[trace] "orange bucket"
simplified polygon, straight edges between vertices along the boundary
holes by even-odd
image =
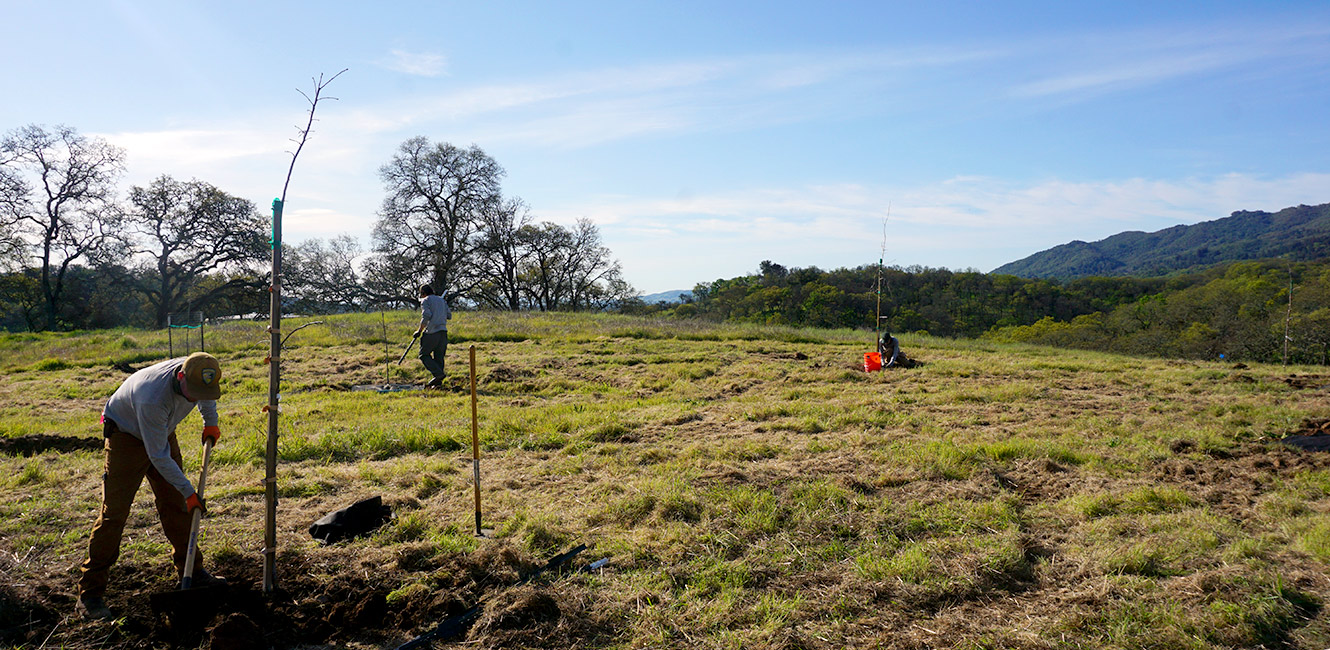
[[[864,354],[864,368],[865,372],[873,372],[881,369],[881,357],[880,353],[874,352]]]

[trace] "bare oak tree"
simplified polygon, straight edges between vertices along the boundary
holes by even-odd
[[[58,126],[49,131],[40,125],[29,125],[8,133],[0,143],[0,222],[6,225],[5,237],[11,245],[18,238],[39,270],[39,286],[44,304],[44,330],[59,326],[59,309],[65,288],[65,279],[71,265],[81,260],[88,262],[101,253],[115,231],[118,218],[113,192],[115,182],[123,171],[123,150],[99,139],[90,139],[65,126]]]
[[[537,226],[523,228],[521,240],[528,249],[528,256],[521,275],[525,293],[531,307],[542,311],[602,309],[634,295],[633,289],[622,277],[620,264],[611,257],[611,251],[602,244],[597,226],[588,219],[578,219],[574,229],[570,230],[552,222],[544,222]]]
[[[501,202],[500,179],[505,173],[501,166],[477,146],[462,149],[447,143],[432,144],[426,137],[415,137],[402,143],[392,160],[379,169],[388,194],[382,205],[374,232],[374,251],[397,259],[380,262],[406,265],[415,277],[449,293],[466,293],[476,281],[473,255],[485,213]]]
[[[531,232],[531,219],[527,206],[519,199],[510,199],[485,210],[477,254],[477,266],[479,282],[474,291],[475,298],[480,304],[497,309],[515,311],[523,307],[523,285],[521,273],[532,254],[528,239]]]
[[[356,239],[348,235],[342,235],[325,242],[320,239],[310,239],[288,250],[285,270],[286,286],[295,310],[307,313],[330,313],[352,311],[365,307],[374,302],[357,268],[357,260],[363,253]]]
[[[580,218],[571,232],[571,243],[566,262],[567,285],[570,305],[573,310],[600,309],[621,296],[615,295],[622,292],[621,264],[613,258],[610,250],[602,244],[598,227],[590,219]]]
[[[22,270],[26,254],[26,245],[21,235],[20,223],[11,216],[19,212],[19,204],[27,199],[27,192],[19,170],[0,166],[0,273]]]
[[[189,297],[196,308],[235,291],[261,288],[266,282],[258,268],[269,256],[265,236],[269,228],[269,219],[258,212],[252,202],[229,194],[206,182],[195,180],[183,182],[163,174],[146,187],[132,186],[129,197],[131,207],[126,217],[131,232],[135,234],[135,252],[150,255],[149,281],[143,289],[154,309],[157,326],[164,327],[171,311],[185,307],[185,297],[204,276],[220,272],[230,275],[224,283],[215,283]]]
[[[524,233],[524,240],[530,251],[530,258],[523,271],[524,289],[531,307],[541,311],[556,311],[566,306],[568,274],[567,257],[572,244],[571,233],[561,226],[552,222],[543,222],[539,225],[529,226]]]

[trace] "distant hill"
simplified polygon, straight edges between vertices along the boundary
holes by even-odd
[[[672,290],[668,291],[639,296],[644,303],[651,305],[659,302],[674,303],[682,302],[684,295],[691,296],[691,290]]]
[[[1090,276],[1158,276],[1181,270],[1234,261],[1270,258],[1289,254],[1294,260],[1311,260],[1330,256],[1330,207],[1330,203],[1314,206],[1301,205],[1272,213],[1260,211],[1239,211],[1226,218],[1186,226],[1181,225],[1151,233],[1136,231],[1124,232],[1096,242],[1073,241],[996,268],[992,273],[1031,278],[1057,278],[1068,279]]]

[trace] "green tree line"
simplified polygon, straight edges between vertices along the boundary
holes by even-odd
[[[880,310],[882,327],[892,331],[925,331],[935,335],[977,337],[995,327],[1032,324],[1047,316],[1066,321],[1082,314],[1105,310],[1181,283],[1187,280],[1120,278],[1087,278],[1068,282],[914,266],[882,268],[869,265],[825,271],[816,267],[790,268],[765,260],[755,274],[700,284],[693,289],[692,304],[683,306],[683,311],[714,319],[825,327],[872,328]]]
[[[1138,354],[1188,358],[1224,358],[1242,360],[1330,364],[1330,261],[1292,263],[1282,260],[1225,264],[1199,272],[1162,277],[1093,277],[1064,281],[921,267],[879,269],[869,265],[825,271],[815,267],[790,268],[765,260],[754,274],[696,285],[690,302],[673,308],[673,314],[714,319],[823,327],[873,328],[880,310],[882,328],[894,332],[925,332],[938,336],[978,337]]]
[[[1292,263],[1282,260],[1231,263],[1197,274],[1189,286],[1142,296],[1134,301],[1066,319],[1047,316],[1034,323],[992,328],[984,337],[1000,341],[1017,341],[1155,356],[1246,361],[1330,364],[1330,261]]]

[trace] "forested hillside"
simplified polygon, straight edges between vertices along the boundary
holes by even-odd
[[[1185,287],[1195,279],[1088,278],[1069,282],[920,267],[882,269],[880,308],[884,326],[893,331],[925,331],[938,336],[978,336],[996,326],[1031,324],[1047,316],[1062,320],[1115,307],[1169,289]],[[693,291],[693,302],[676,308],[674,313],[723,320],[829,327],[872,328],[879,308],[878,284],[879,270],[874,266],[824,271],[815,267],[790,268],[765,260],[757,274],[699,284]]]
[[[990,338],[1158,356],[1247,360],[1330,363],[1330,261],[1292,263],[1282,260],[1226,264],[1201,272],[1165,278],[1095,277],[1065,281],[921,268],[883,270],[880,297],[877,291],[877,267],[823,271],[816,268],[791,269],[766,261],[758,274],[697,285],[694,302],[676,307],[671,313],[721,320],[871,329],[880,308],[883,327],[894,332],[925,331],[934,335]]]
[[[999,267],[992,272],[1031,278],[1075,278],[1091,276],[1155,276],[1227,262],[1283,257],[1301,261],[1320,259],[1330,253],[1330,203],[1314,206],[1302,205],[1271,213],[1260,211],[1239,211],[1226,218],[1187,226],[1181,225],[1152,233],[1126,232],[1092,243],[1073,241]]]

